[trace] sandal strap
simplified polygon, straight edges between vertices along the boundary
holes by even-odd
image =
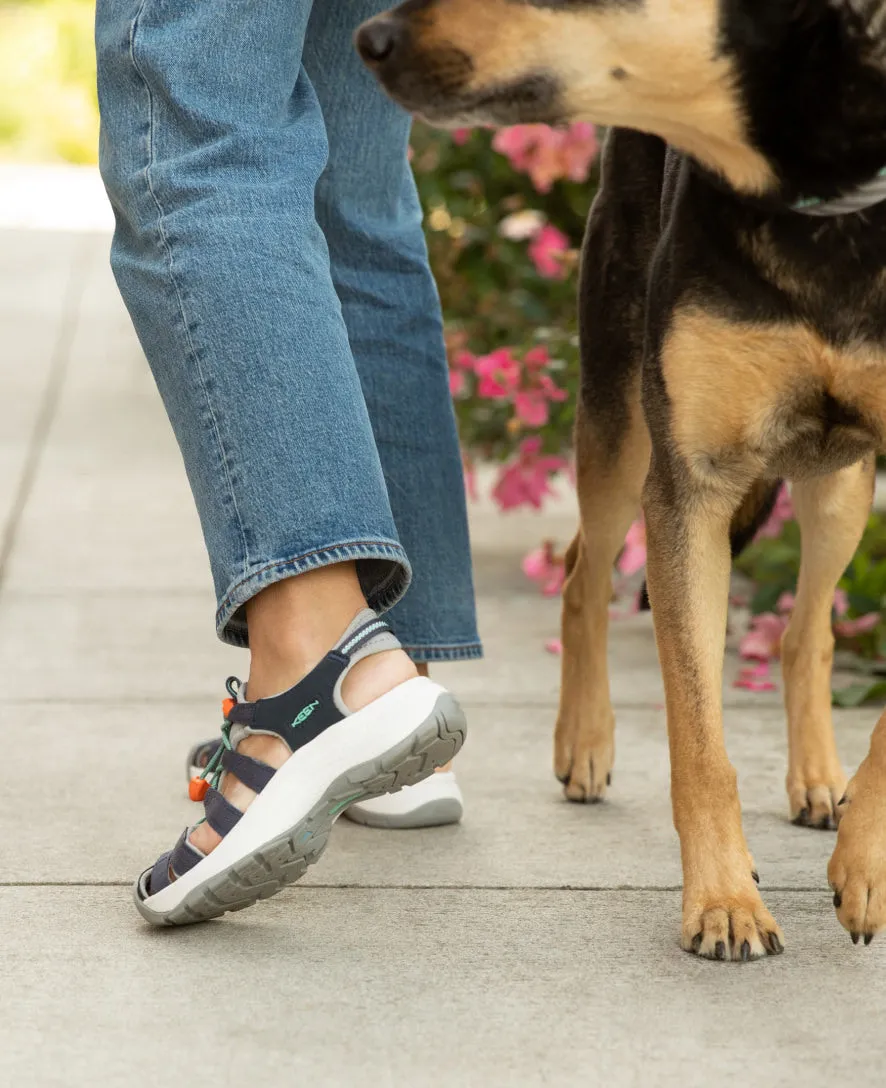
[[[217,789],[209,789],[204,800],[206,822],[221,837],[226,836],[241,819],[243,812],[232,805]]]
[[[279,736],[292,753],[311,742],[329,727],[344,719],[348,713],[338,694],[346,672],[358,661],[369,654],[399,647],[399,643],[385,620],[366,609],[341,639],[337,647],[327,654],[313,670],[297,684],[283,693],[251,702],[237,701],[226,709],[226,721],[234,727],[241,726],[251,731]]]
[[[150,894],[154,894],[171,884],[170,869],[175,878],[181,877],[196,865],[205,856],[188,843],[190,828],[186,828],[182,833],[174,848],[159,857],[152,868],[149,884]]]
[[[224,770],[233,774],[241,782],[255,793],[260,793],[275,774],[275,770],[266,764],[235,750],[225,750],[221,759],[221,764]]]

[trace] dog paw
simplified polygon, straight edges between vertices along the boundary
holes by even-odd
[[[886,927],[886,769],[879,767],[869,755],[852,780],[840,805],[841,816],[836,846],[828,867],[828,879],[834,894],[834,905],[839,922],[849,933],[855,945],[863,936],[865,945],[870,944],[876,934]]]
[[[768,910],[750,877],[750,884],[739,891],[710,892],[696,897],[684,894],[682,948],[705,959],[745,962],[784,952],[784,941],[782,931]]]
[[[846,789],[847,780],[841,766],[837,765],[824,770],[800,768],[789,772],[787,786],[792,823],[799,826],[823,830],[834,830],[838,825],[840,818],[839,803]]]
[[[570,801],[578,803],[598,803],[604,799],[607,788],[611,783],[614,757],[614,720],[610,720],[607,728],[603,730],[587,730],[579,726],[570,731],[564,730],[558,725],[555,737],[554,769],[556,777],[563,783],[565,797]]]

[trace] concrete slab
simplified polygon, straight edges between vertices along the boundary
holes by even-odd
[[[781,893],[770,897],[788,932],[788,952],[780,958],[746,966],[709,964],[686,957],[675,943],[680,898],[676,893],[310,889],[287,892],[251,912],[202,927],[169,932],[146,931],[119,888],[5,888],[0,891],[0,943],[5,975],[0,994],[0,1082],[40,1088],[194,1083],[275,1086],[310,1083],[336,1088],[357,1083],[404,1088],[607,1085],[616,1088],[719,1088],[750,1084],[763,1088],[849,1084],[857,1088],[880,1086],[886,1046],[881,1028],[886,995],[886,944],[855,949],[837,925],[825,894]]]

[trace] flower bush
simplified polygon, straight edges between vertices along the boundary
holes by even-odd
[[[473,462],[490,460],[501,463],[492,495],[504,511],[523,505],[538,508],[552,491],[551,478],[568,470],[575,400],[579,376],[576,318],[576,270],[585,221],[596,187],[597,136],[591,125],[577,124],[561,131],[538,125],[517,126],[495,132],[468,129],[446,134],[417,125],[412,136],[412,162],[425,209],[428,246],[444,309],[452,391],[470,479]]]

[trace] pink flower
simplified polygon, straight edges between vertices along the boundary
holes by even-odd
[[[452,396],[457,396],[465,389],[465,377],[463,372],[454,370],[450,370],[449,377],[450,392]]]
[[[514,400],[515,414],[520,421],[530,427],[542,427],[548,422],[549,412],[547,403],[541,392],[536,389],[517,393]]]
[[[561,639],[553,638],[545,641],[545,650],[549,653],[557,655],[562,654],[563,649]]]
[[[542,374],[538,380],[540,392],[550,401],[562,402],[568,399],[569,395],[567,391],[558,387],[548,375]]]
[[[528,578],[539,583],[544,596],[556,596],[560,594],[565,578],[565,564],[562,558],[554,557],[552,542],[546,540],[542,547],[527,554],[522,563],[522,570]]]
[[[548,350],[543,346],[539,346],[529,350],[524,356],[524,365],[531,370],[536,370],[546,368],[550,363],[550,356]]]
[[[834,611],[838,617],[845,616],[849,608],[849,603],[848,596],[845,590],[837,588],[834,593],[834,598],[833,607]]]
[[[763,613],[752,618],[751,628],[740,641],[739,652],[743,658],[767,661],[780,655],[781,638],[787,626],[787,618],[773,613]]]
[[[493,148],[508,158],[513,168],[528,175],[539,193],[548,193],[554,182],[563,178],[580,182],[587,180],[598,146],[593,126],[586,123],[576,123],[563,130],[556,130],[544,125],[520,125],[500,130],[493,139]]]
[[[503,511],[526,505],[540,510],[545,496],[554,494],[549,482],[551,476],[560,471],[566,466],[565,460],[559,457],[541,454],[541,440],[538,436],[526,439],[521,443],[516,460],[502,468],[493,491],[493,497]]]
[[[516,389],[520,381],[520,364],[512,355],[510,349],[502,348],[475,360],[474,371],[480,379],[477,390],[479,396],[494,399],[503,399],[509,397]]]
[[[775,683],[770,678],[770,668],[768,662],[762,662],[754,666],[742,668],[738,677],[734,682],[733,687],[758,692],[765,692],[777,690]]]
[[[842,620],[834,623],[834,631],[839,637],[850,638],[871,632],[879,625],[881,617],[879,612],[872,612],[854,619]]]
[[[569,240],[566,235],[557,228],[549,224],[539,231],[530,244],[528,249],[529,255],[540,275],[550,279],[562,279],[568,275],[568,270],[562,258],[564,253],[569,249]]]
[[[780,614],[788,614],[792,612],[795,605],[795,595],[789,592],[785,592],[780,595],[776,604],[776,611]]]
[[[452,131],[451,135],[454,143],[458,146],[463,146],[470,138],[472,130],[469,128],[459,128]]]
[[[624,576],[628,577],[642,569],[646,562],[647,553],[645,524],[642,518],[634,522],[628,532],[623,549],[617,563],[617,569]]]
[[[785,523],[793,518],[794,514],[790,495],[787,486],[783,484],[779,490],[773,510],[768,519],[758,531],[756,539],[764,538],[771,539],[779,536]]]

